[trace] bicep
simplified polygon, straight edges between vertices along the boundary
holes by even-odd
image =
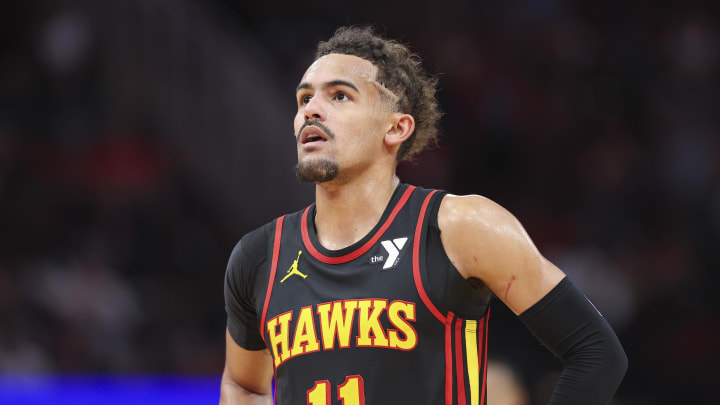
[[[243,348],[236,343],[228,331],[226,329],[226,350],[225,369],[223,375],[224,384],[227,382],[236,384],[244,389],[253,393],[270,395],[271,391],[271,382],[273,374],[273,370],[272,357],[267,350],[248,350]]]
[[[438,217],[444,247],[451,260],[465,278],[475,277],[483,281],[485,285],[516,314],[520,314],[537,302],[562,280],[564,273],[540,254],[525,230],[516,218],[502,207],[488,199],[478,196],[448,196],[443,200]]]
[[[493,292],[518,316],[536,303],[549,292],[565,277],[564,273],[551,262],[540,255],[535,259],[536,263],[531,266],[522,266],[512,267],[504,271],[499,270],[491,272],[488,276],[491,280]]]

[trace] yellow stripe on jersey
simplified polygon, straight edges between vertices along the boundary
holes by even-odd
[[[470,405],[479,405],[479,398],[480,394],[479,389],[479,369],[478,346],[478,322],[475,320],[467,320],[465,330],[466,360],[467,365],[471,400]]]

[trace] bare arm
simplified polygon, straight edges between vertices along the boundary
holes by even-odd
[[[565,364],[550,400],[551,405],[587,404],[606,404],[613,396],[624,376],[628,362],[623,348],[607,321],[561,271],[540,254],[519,222],[506,210],[488,199],[477,196],[447,196],[442,202],[438,216],[443,244],[450,259],[465,278],[475,277],[483,281],[520,319],[537,338]]]
[[[226,361],[221,383],[221,390],[220,405],[271,405],[273,401],[271,389],[271,382],[273,374],[272,358],[267,350],[249,351],[237,345],[226,329]]]
[[[443,245],[450,259],[461,274],[466,278],[474,277],[482,280],[517,316],[537,302],[563,279],[564,273],[541,255],[522,226],[513,215],[497,204],[486,198],[478,196],[458,196],[448,195],[443,200],[439,212],[438,219]]]

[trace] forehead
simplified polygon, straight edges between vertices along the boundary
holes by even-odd
[[[302,82],[313,83],[317,82],[320,83],[328,81],[341,79],[353,82],[370,82],[375,80],[377,72],[377,67],[370,62],[354,55],[336,54],[329,54],[320,58],[313,62],[302,77]]]

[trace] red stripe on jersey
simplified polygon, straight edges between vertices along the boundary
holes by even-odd
[[[332,257],[324,255],[315,248],[310,239],[307,227],[307,217],[310,206],[306,208],[303,213],[301,223],[301,231],[303,243],[312,256],[324,263],[331,264],[342,264],[353,260],[364,254],[374,246],[390,226],[397,215],[406,203],[415,189],[415,186],[409,186],[400,199],[385,222],[372,238],[359,248],[354,251],[339,257]]]
[[[482,345],[482,353],[480,354],[482,362],[482,372],[481,376],[482,380],[482,388],[480,402],[481,405],[485,404],[486,383],[487,377],[487,349],[488,325],[490,310],[488,306],[488,311],[484,317],[484,321],[482,325],[482,332],[479,337],[479,344]]]
[[[365,391],[364,386],[364,382],[363,378],[359,375],[356,376],[359,378],[359,390],[360,396],[359,400],[359,405],[365,405],[365,395],[364,397]]]
[[[463,322],[462,318],[457,318],[455,326],[455,339],[456,361],[457,388],[458,394],[458,405],[466,405],[466,398],[464,378],[464,366],[463,368],[464,361],[461,329]]]
[[[425,199],[422,205],[416,227],[413,244],[413,275],[417,291],[424,304],[437,319],[442,323],[446,323],[446,317],[442,315],[429,298],[422,284],[422,280],[420,274],[419,256],[421,235],[422,233],[424,219],[428,204],[432,196],[437,190],[433,190]]]
[[[452,395],[453,391],[452,382],[452,321],[454,314],[449,311],[445,324],[446,328],[445,329],[445,405],[453,405]]]
[[[267,289],[262,312],[260,325],[261,327],[261,336],[265,342],[265,323],[266,315],[272,291],[276,273],[281,242],[283,224],[285,215],[277,219],[275,230],[270,276]]]

